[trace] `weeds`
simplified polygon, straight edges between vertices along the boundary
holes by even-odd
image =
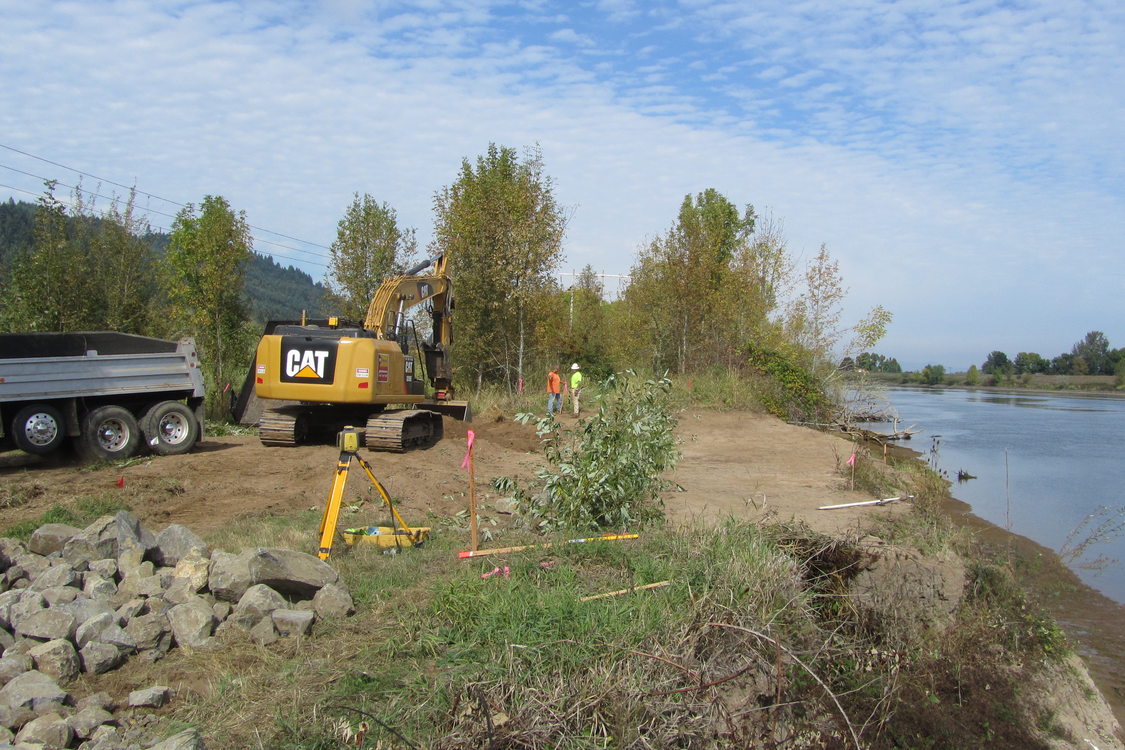
[[[1125,534],[1125,507],[1111,508],[1107,506],[1100,506],[1093,512],[1087,515],[1068,535],[1057,553],[1064,563],[1071,564],[1081,560],[1092,547],[1113,541]],[[1078,563],[1078,567],[1090,570],[1103,570],[1117,561],[1102,554],[1094,559]]]

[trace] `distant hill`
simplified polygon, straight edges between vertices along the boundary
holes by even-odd
[[[253,318],[260,322],[272,319],[299,319],[303,311],[310,317],[323,317],[331,313],[325,302],[326,286],[313,280],[310,275],[292,266],[283,267],[270,257],[255,252],[246,271],[245,282],[247,301]],[[32,246],[36,204],[10,200],[0,204],[0,279],[4,278],[13,259],[19,252]],[[166,233],[150,233],[144,237],[156,257],[162,255],[170,238]]]

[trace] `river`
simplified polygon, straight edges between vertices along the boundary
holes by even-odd
[[[1042,546],[1041,555],[1050,559],[1049,550],[1058,552],[1089,537],[1100,517],[1120,525],[1125,515],[1125,399],[1110,396],[1060,395],[1032,392],[894,387],[885,392],[899,420],[897,427],[922,430],[904,445],[918,452],[953,482],[951,494],[970,506],[973,515]],[[1125,704],[1125,562],[1125,535],[1091,543],[1082,555],[1067,564],[1085,586],[1069,576],[1040,575],[1034,582],[1056,618],[1077,641],[1096,679],[1122,721]],[[975,477],[959,483],[958,472]],[[1110,508],[1109,514],[1097,515],[1101,508]],[[979,533],[995,537],[987,528]],[[1085,518],[1096,519],[1080,527]]]

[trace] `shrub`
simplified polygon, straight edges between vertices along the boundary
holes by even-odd
[[[553,416],[536,420],[537,433],[542,438],[548,467],[540,471],[530,490],[519,490],[509,479],[496,480],[500,489],[514,489],[516,501],[532,515],[540,528],[609,528],[648,523],[663,518],[658,495],[666,484],[660,475],[675,464],[676,454],[673,432],[676,421],[668,406],[672,382],[666,377],[640,381],[631,372],[610,377],[595,398],[599,410],[590,418],[580,421],[569,434],[563,434]],[[524,412],[515,418],[525,424],[535,417]]]

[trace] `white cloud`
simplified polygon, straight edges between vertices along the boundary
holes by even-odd
[[[965,366],[997,348],[1058,354],[1091,329],[1104,330],[1114,346],[1125,345],[1119,310],[1121,237],[1125,235],[1125,164],[1118,143],[1125,115],[1125,15],[1118,3],[1024,3],[1017,10],[984,0],[949,4],[935,0],[753,3],[684,2],[654,11],[640,3],[606,0],[554,16],[543,3],[332,2],[311,8],[288,3],[103,2],[32,4],[0,0],[5,25],[0,31],[0,142],[182,202],[222,193],[256,225],[327,245],[353,192],[367,192],[397,208],[400,220],[430,237],[432,193],[453,180],[462,158],[479,155],[490,141],[517,147],[539,143],[563,204],[577,207],[568,234],[568,267],[627,273],[639,244],[667,229],[684,194],[714,186],[738,204],[768,205],[786,224],[793,252],[810,256],[823,241],[838,260],[853,294],[848,313],[854,319],[878,302],[897,314],[884,350],[904,363]],[[75,175],[1,149],[0,163],[69,181]],[[302,261],[324,249],[286,240],[277,254]],[[37,181],[0,168],[0,183],[38,192]]]

